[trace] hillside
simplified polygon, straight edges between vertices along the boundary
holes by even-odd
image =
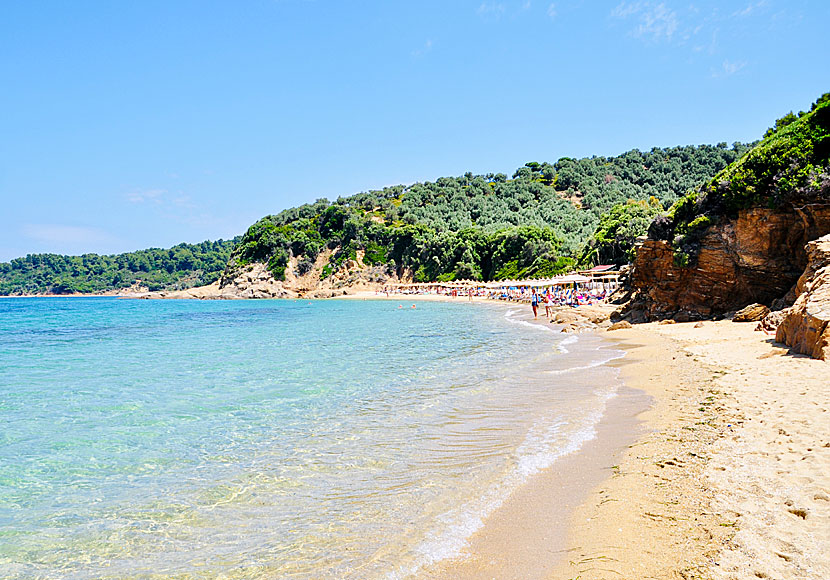
[[[217,280],[224,270],[230,257],[232,249],[239,238],[232,240],[208,241],[197,244],[180,244],[169,249],[150,249],[114,255],[85,254],[81,256],[69,256],[53,254],[31,254],[0,265],[0,295],[99,293],[133,287],[139,287],[151,290],[173,290],[209,284]]]
[[[830,232],[830,94],[825,94],[806,112],[781,118],[757,146],[697,189],[674,204],[666,216],[657,218],[649,227],[649,237],[637,254],[632,279],[637,294],[628,307],[628,316],[635,320],[670,317],[682,319],[718,316],[752,303],[760,303],[777,310],[792,303],[797,293],[796,283],[808,264],[807,243]]]
[[[331,202],[324,199],[263,218],[249,228],[234,251],[222,284],[228,284],[253,264],[265,264],[275,280],[307,275],[313,270],[323,282],[336,275],[342,278],[348,263],[373,268],[375,282],[387,278],[426,281],[464,279],[486,280],[551,275],[573,268],[579,259],[586,262],[604,257],[597,241],[584,251],[605,214],[632,199],[648,206],[647,213],[671,204],[692,187],[706,181],[749,149],[745,144],[691,146],[628,152],[617,157],[563,158],[552,164],[532,162],[518,169],[510,179],[505,173],[441,178],[435,181],[360,193]],[[641,219],[627,243],[644,232],[650,219]],[[623,247],[614,257],[627,262],[627,247]],[[319,255],[328,250],[325,263],[320,266]]]
[[[616,157],[563,158],[552,164],[529,162],[510,177],[504,174],[466,175],[406,186],[400,185],[295,207],[257,221],[242,237],[227,241],[182,244],[169,249],[152,249],[112,256],[35,254],[0,264],[0,295],[55,293],[99,293],[137,286],[154,291],[173,291],[208,285],[220,279],[227,285],[253,264],[265,264],[269,275],[278,281],[302,281],[302,292],[318,287],[333,289],[363,281],[372,282],[401,278],[422,281],[465,279],[485,280],[550,275],[596,261],[625,263],[630,260],[634,239],[644,233],[651,218],[697,185],[704,182],[749,150],[746,144],[724,144],[633,150]],[[372,269],[359,276],[353,272],[359,263],[361,269]]]

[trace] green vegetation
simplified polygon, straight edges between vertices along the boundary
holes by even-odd
[[[786,123],[765,138],[760,145],[716,176],[703,190],[707,196],[720,197],[725,211],[733,211],[762,203],[773,207],[788,199],[821,187],[821,181],[829,179],[828,170],[830,155],[830,102],[827,98],[828,94],[814,104],[812,111]]]
[[[670,209],[666,217],[656,219],[650,227],[649,234],[652,238],[672,241],[674,249],[682,255],[674,261],[680,265],[694,265],[700,240],[709,227],[724,217],[735,217],[740,209],[760,206],[773,208],[792,203],[809,203],[830,200],[830,93],[826,93],[813,104],[809,112],[789,113],[776,121],[775,126],[769,129],[761,142],[738,160],[721,171],[698,189],[678,200]]]
[[[435,181],[360,193],[331,202],[321,199],[259,220],[238,240],[178,246],[168,250],[154,249],[112,256],[87,255],[71,257],[48,254],[32,255],[0,265],[0,294],[98,292],[131,286],[139,281],[153,290],[185,288],[210,283],[222,276],[227,264],[229,274],[252,262],[265,263],[276,278],[282,280],[293,256],[298,274],[308,273],[324,248],[333,251],[320,276],[325,280],[347,261],[362,257],[363,263],[397,274],[411,273],[417,281],[468,279],[484,280],[547,276],[570,270],[578,264],[624,263],[631,259],[634,240],[644,233],[651,217],[743,155],[750,146],[722,144],[633,150],[616,157],[563,158],[554,163],[529,162],[516,170],[511,179],[503,173],[440,178]],[[800,119],[784,128],[798,126]]]
[[[52,254],[35,254],[0,264],[0,295],[11,295],[45,293],[92,293],[124,288],[139,282],[151,290],[182,289],[211,283],[221,277],[237,239],[233,240],[206,241],[199,244],[180,244],[169,249],[151,249],[115,255],[86,254],[81,256],[67,256]]]
[[[504,174],[466,175],[360,193],[331,202],[323,199],[261,219],[246,232],[231,258],[230,271],[254,261],[267,263],[274,277],[283,279],[290,256],[298,257],[300,274],[308,270],[324,247],[334,251],[321,276],[328,277],[342,264],[363,251],[363,262],[401,274],[409,270],[417,281],[468,279],[486,280],[551,275],[572,269],[579,262],[586,265],[599,262],[623,263],[630,260],[634,239],[644,234],[651,218],[694,186],[698,185],[738,158],[749,148],[744,144],[655,148],[648,152],[633,150],[617,157],[563,158],[553,164],[531,162],[516,170],[511,179]]]
[[[608,214],[602,216],[598,227],[585,246],[579,261],[582,265],[596,264],[615,264],[620,265],[633,261],[635,248],[635,240],[639,237],[645,235],[651,222],[657,216],[663,212],[663,206],[657,198],[652,197],[648,200],[638,201],[630,200],[625,203],[614,206]]]

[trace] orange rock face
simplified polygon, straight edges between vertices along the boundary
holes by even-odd
[[[784,311],[784,318],[777,328],[776,340],[788,345],[796,352],[824,360],[830,360],[830,234],[807,244],[806,250],[809,260],[807,267],[797,283],[796,289],[798,296],[793,306]]]
[[[769,305],[786,294],[794,285],[808,263],[804,247],[807,242],[830,232],[830,206],[822,204],[774,209],[754,208],[741,211],[736,219],[722,222],[709,228],[701,240],[697,260],[690,266],[679,265],[670,242],[647,239],[638,251],[631,277],[635,297],[626,309],[632,321],[672,318],[679,320],[692,320],[718,316],[753,303]]]

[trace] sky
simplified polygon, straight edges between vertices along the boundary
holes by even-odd
[[[0,3],[0,262],[31,253],[113,253],[237,236],[259,218],[304,203],[394,185],[472,173],[512,173],[525,162],[622,153],[629,149],[754,140],[786,112],[803,110],[830,88],[826,25],[830,20],[830,2],[819,0],[665,1],[498,1],[338,2],[318,0],[144,0],[137,2],[32,0]]]

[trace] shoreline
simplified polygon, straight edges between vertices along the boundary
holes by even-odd
[[[620,369],[622,406],[610,405],[597,428],[596,437],[527,482],[485,520],[483,527],[472,536],[464,558],[440,562],[417,577],[434,578],[534,578],[596,580],[615,578],[674,578],[724,580],[736,578],[805,578],[818,580],[830,577],[830,394],[825,387],[830,371],[825,362],[793,354],[749,323],[718,322],[642,325],[602,335],[627,355],[605,364]],[[641,403],[624,405],[626,396]]]
[[[643,391],[651,397],[652,405],[639,416],[643,423],[643,434],[625,450],[612,476],[591,490],[588,499],[573,512],[569,521],[568,557],[560,563],[548,578],[602,579],[611,577],[630,578],[702,578],[711,557],[731,531],[707,507],[711,501],[711,492],[701,481],[700,476],[707,463],[707,449],[718,435],[713,405],[701,407],[698,402],[708,396],[707,369],[701,362],[684,355],[681,344],[648,330],[636,327],[615,332],[611,337],[628,355],[616,364],[626,385]]]
[[[630,355],[617,362],[627,386],[644,390],[655,403],[642,416],[647,432],[625,451],[615,474],[592,490],[588,500],[576,509],[569,520],[568,557],[549,575],[549,579],[666,578],[705,578],[716,580],[739,578],[806,578],[818,580],[830,577],[830,398],[826,385],[829,370],[826,363],[790,352],[749,323],[717,322],[660,325],[652,322],[609,334]]]
[[[596,436],[540,473],[535,474],[485,519],[484,524],[469,540],[468,559],[444,560],[416,574],[416,578],[535,578],[595,580],[614,578],[673,578],[723,580],[738,578],[830,579],[830,388],[830,369],[825,362],[794,354],[749,323],[709,322],[698,323],[648,323],[597,335],[627,354],[604,365],[619,369],[620,387],[596,427]],[[406,307],[420,301],[486,304],[525,309],[522,318],[532,322],[529,305],[477,298],[425,295],[379,295],[369,291],[337,298],[397,301]]]
[[[648,404],[648,397],[641,391],[623,386],[619,387],[617,395],[608,405],[602,418],[595,428],[596,434],[576,451],[560,458],[550,467],[532,477],[514,492],[504,503],[485,519],[483,527],[470,537],[464,558],[442,561],[424,571],[419,577],[452,580],[485,578],[516,579],[548,578],[567,555],[570,530],[565,524],[588,498],[589,491],[612,476],[615,463],[628,445],[634,443],[640,435],[641,423],[636,417]]]
[[[621,372],[629,357],[627,353],[602,365],[618,369],[616,395],[609,400],[600,420],[595,426],[594,436],[573,452],[559,458],[548,468],[532,476],[484,520],[483,526],[471,536],[461,557],[441,561],[425,569],[414,577],[447,580],[468,580],[491,578],[525,580],[537,578],[560,578],[556,574],[570,553],[571,520],[576,512],[589,498],[590,492],[613,476],[624,451],[644,436],[645,424],[639,417],[651,408],[653,400],[650,394],[640,388],[632,388]],[[606,340],[611,350],[630,350],[611,336],[597,335]],[[548,320],[542,317],[535,322],[527,311],[523,319],[534,324],[547,324]],[[484,299],[485,303],[501,302]],[[507,305],[520,306],[514,303],[501,303]]]

